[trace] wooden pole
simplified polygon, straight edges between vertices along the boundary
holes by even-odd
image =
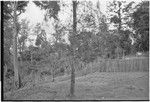
[[[72,62],[71,65],[71,79],[70,92],[70,96],[73,97],[74,96],[75,86],[75,72],[74,63],[72,61],[74,61],[75,57],[75,49],[73,46],[73,57],[71,62]],[[73,1],[73,33],[76,34],[76,26],[77,24],[76,19],[76,11],[77,5],[77,1]]]

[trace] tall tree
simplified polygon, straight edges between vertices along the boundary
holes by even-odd
[[[9,1],[5,1],[3,4],[3,9],[4,7],[3,11],[4,17],[4,21],[10,20],[11,19],[13,23],[13,57],[14,71],[15,75],[14,73],[14,87],[17,88],[20,86],[19,83],[19,77],[18,66],[17,51],[17,38],[19,29],[18,28],[18,24],[17,19],[18,21],[18,16],[23,12],[25,11],[24,7],[28,5],[26,4],[29,2],[23,1],[15,1],[11,2]]]
[[[42,9],[46,10],[45,19],[46,22],[48,18],[54,18],[56,22],[57,20],[58,22],[58,13],[60,10],[60,8],[59,1],[34,1],[34,3]],[[41,37],[39,36],[37,36],[36,42],[39,42],[37,43],[38,45],[42,43]]]
[[[71,79],[70,92],[70,96],[73,97],[74,96],[75,86],[75,70],[74,65],[75,64],[71,63]],[[73,1],[73,34],[76,35],[77,35],[76,32],[77,34],[76,29],[77,24],[76,19],[76,13],[77,5],[77,1]],[[72,63],[74,61],[75,55],[76,46],[73,45],[72,48],[73,46],[72,50],[73,48],[73,58]]]
[[[145,1],[141,2],[138,6],[137,4],[137,9],[136,9],[134,13],[133,11],[132,18],[133,22],[132,26],[135,31],[134,37],[136,40],[136,47],[137,51],[149,51],[149,1]]]
[[[123,50],[121,51],[126,51],[126,53],[129,52],[130,49],[129,49],[131,45],[131,38],[130,40],[131,33],[129,23],[131,22],[130,18],[131,20],[131,14],[133,11],[133,7],[131,6],[135,3],[134,2],[130,2],[128,3],[125,1],[120,1],[114,0],[114,1],[109,3],[108,8],[109,13],[110,11],[110,24],[114,24],[114,28],[115,28],[114,30],[116,34],[117,32],[118,40],[116,44],[117,48],[120,47],[118,48]]]

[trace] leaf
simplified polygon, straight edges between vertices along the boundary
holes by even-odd
[[[128,4],[127,4],[125,8],[124,7],[122,11],[125,12],[129,12],[130,9],[131,11],[132,5],[136,2],[133,1],[131,2]]]
[[[49,16],[49,18],[53,17],[54,19],[58,20],[57,16],[59,11],[60,11],[60,7],[58,3],[60,2],[57,1],[33,1],[34,3],[42,9],[48,10],[47,14],[48,13],[48,15],[46,14],[45,16]]]
[[[38,36],[37,36],[35,44],[37,46],[41,45],[42,41],[40,37]]]
[[[116,15],[114,16],[110,19],[111,23],[113,23],[117,24],[121,22],[121,21]]]

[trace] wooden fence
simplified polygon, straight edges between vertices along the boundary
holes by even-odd
[[[86,66],[86,73],[95,72],[97,71],[102,72],[136,72],[141,71],[139,72],[147,71],[148,73],[149,69],[149,58],[147,57],[136,57],[138,58],[122,59],[100,59],[94,62],[87,65]]]

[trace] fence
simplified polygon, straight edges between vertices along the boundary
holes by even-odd
[[[149,58],[147,57],[135,57],[137,58],[123,59],[99,59],[91,63],[86,65],[86,69],[85,67],[86,70],[84,70],[86,74],[89,73],[98,71],[101,72],[134,72],[138,71],[136,72],[141,71],[139,72],[147,71],[148,73],[149,69]]]

